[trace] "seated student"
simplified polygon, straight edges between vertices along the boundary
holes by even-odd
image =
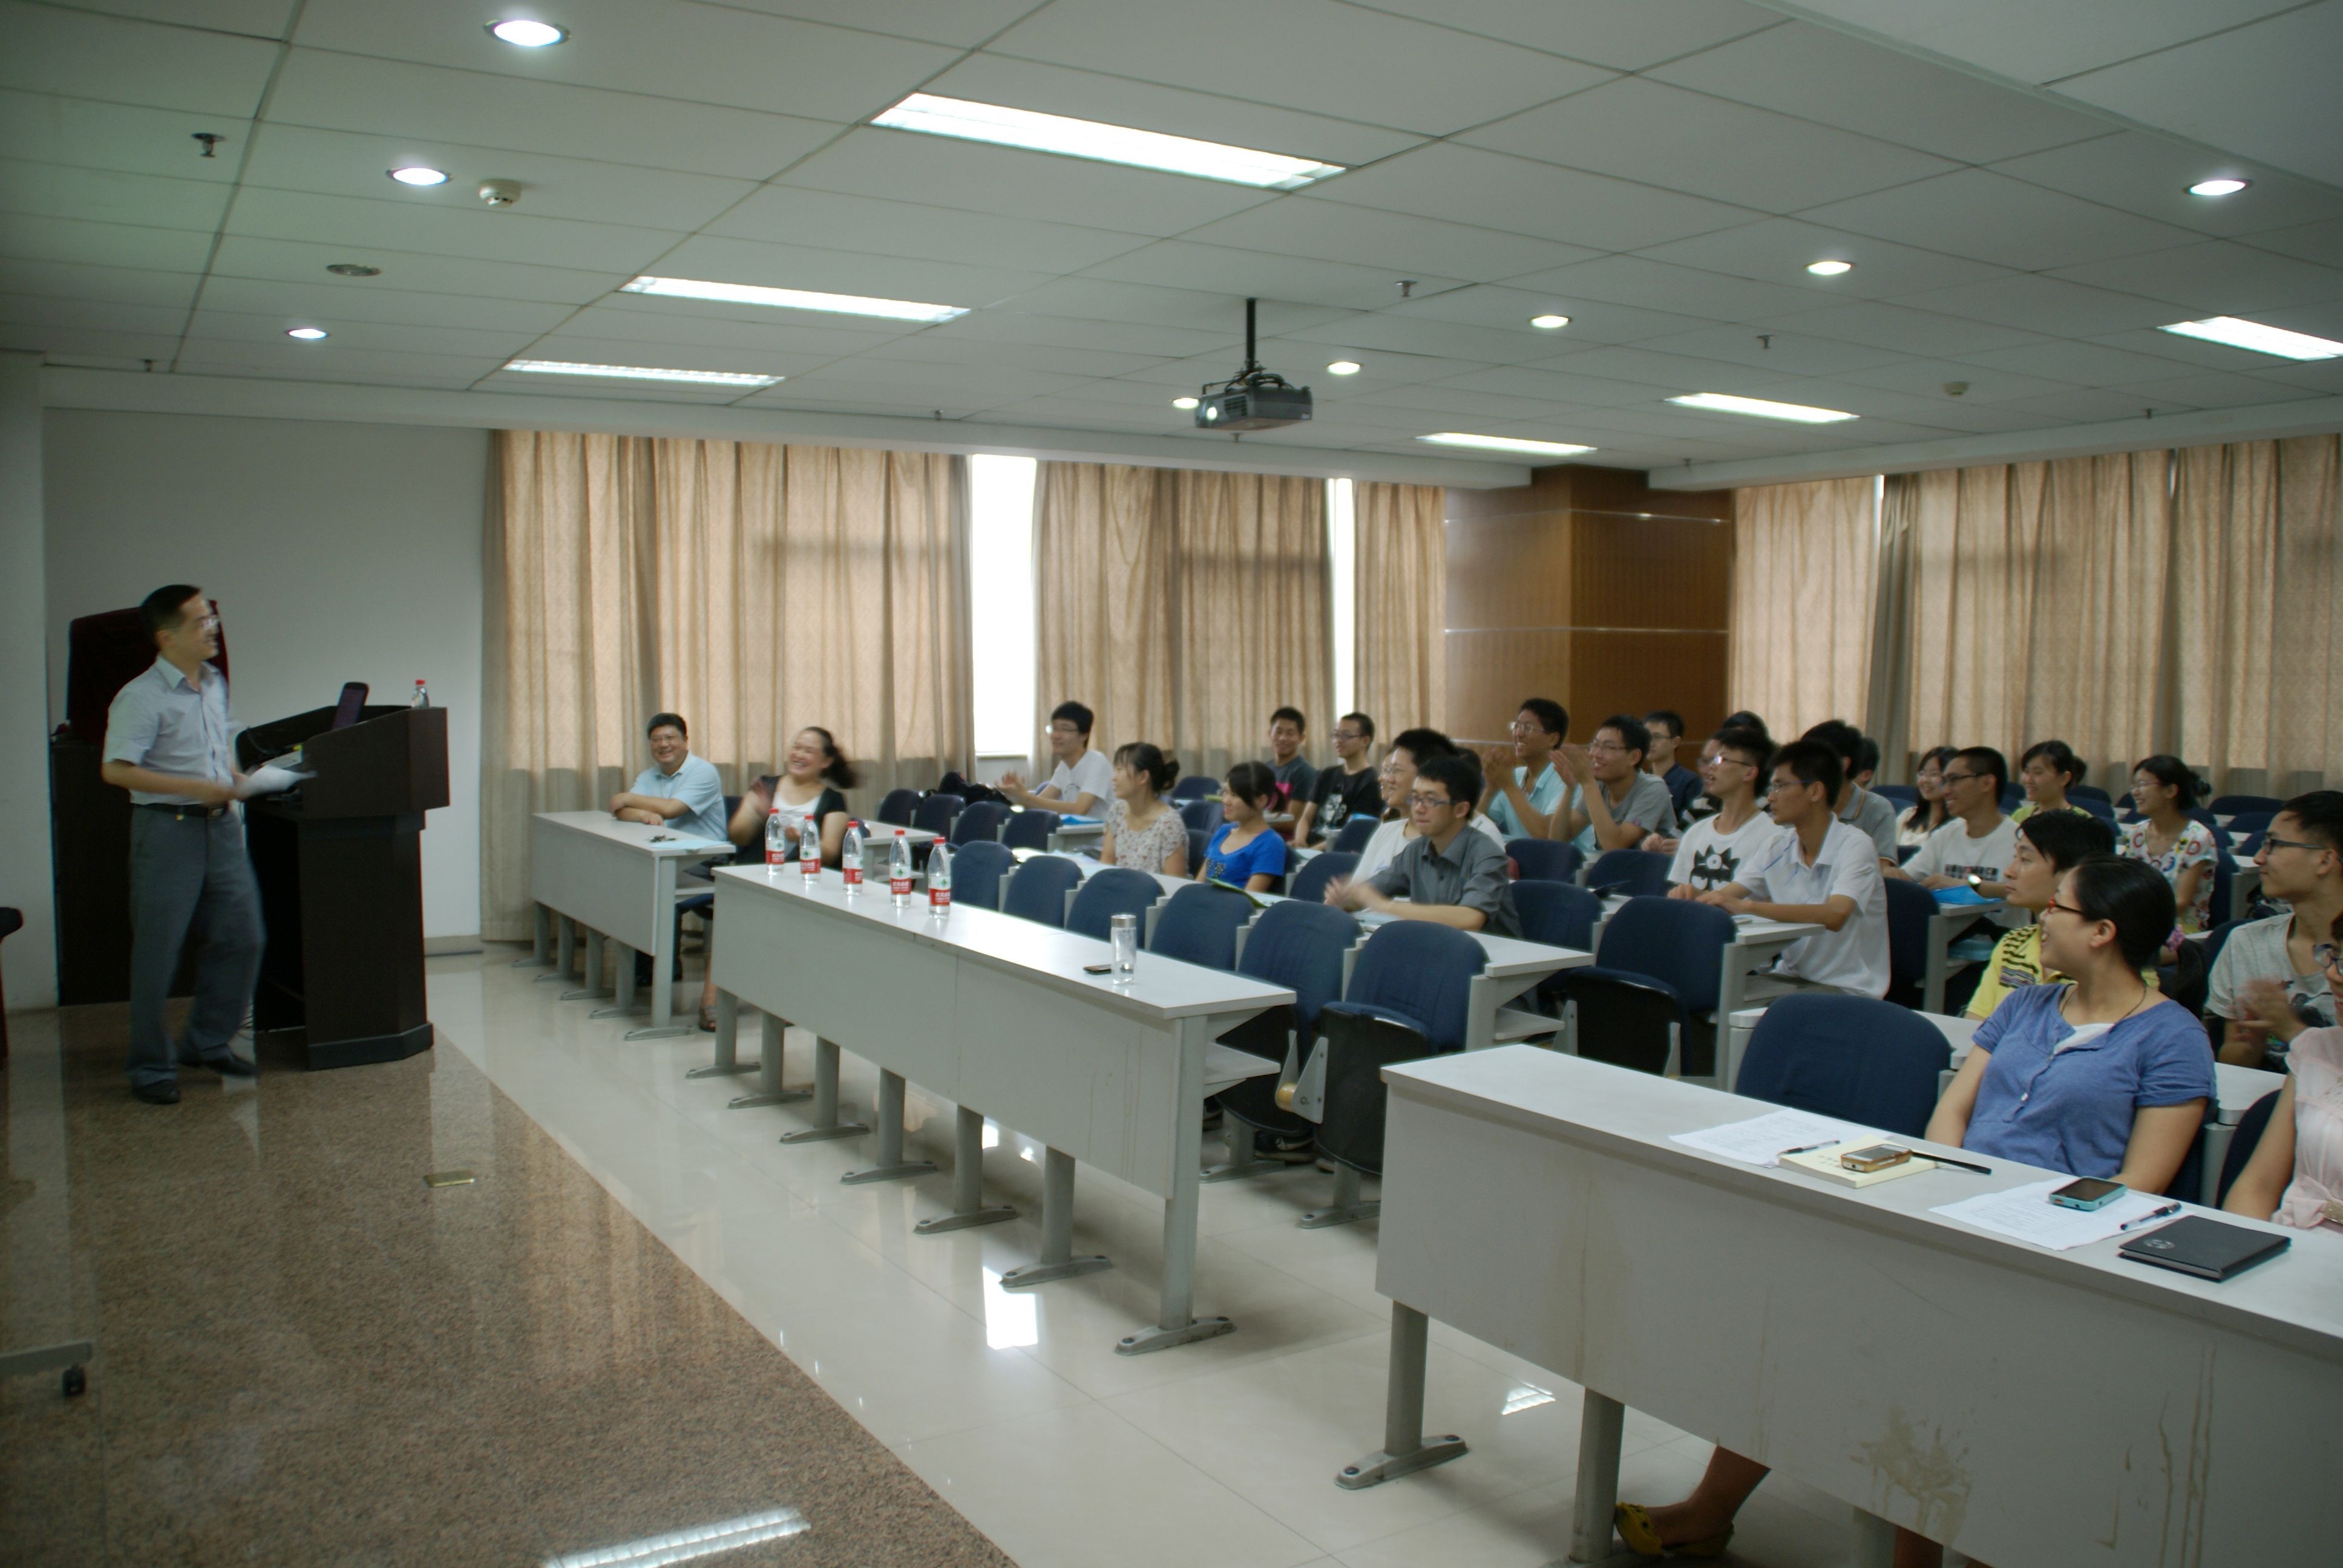
[[[1342,716],[1332,735],[1338,765],[1320,769],[1312,799],[1297,806],[1294,842],[1313,842],[1335,835],[1354,815],[1380,816],[1382,802],[1377,774],[1372,761],[1376,726],[1364,713],[1353,712]]]
[[[2309,1029],[2288,1009],[2273,1010],[2269,1032],[2287,1042],[2288,1072],[2262,1137],[2222,1205],[2225,1210],[2318,1233],[2343,1242],[2343,1028]],[[2343,994],[2343,922],[2316,949],[2331,994]]]
[[[2045,914],[2044,958],[2071,980],[2016,990],[1976,1032],[1973,1050],[1941,1099],[1926,1132],[1928,1140],[2074,1175],[2117,1180],[2137,1192],[2161,1193],[2177,1176],[2215,1092],[2213,1066],[2200,1028],[2186,1010],[2156,994],[2139,978],[2160,949],[2174,913],[2169,887],[2144,867],[2109,856],[2088,859],[2066,875]],[[1733,1516],[1766,1473],[1765,1465],[1719,1448],[1690,1499],[1661,1509],[1620,1503],[1615,1518],[1631,1549],[1717,1555],[1731,1533]],[[1941,1561],[1934,1544],[1900,1530],[1896,1562],[1912,1568]]]
[[[1675,823],[1672,800],[1663,781],[1642,771],[1641,761],[1649,746],[1649,735],[1640,719],[1616,714],[1599,726],[1592,741],[1584,748],[1565,744],[1555,752],[1574,785],[1567,809],[1554,812],[1546,837],[1572,841],[1588,861],[1606,850],[1638,847],[1649,834],[1674,835]]]
[[[1275,891],[1284,877],[1288,844],[1267,821],[1267,816],[1282,803],[1283,796],[1269,766],[1257,760],[1236,763],[1225,777],[1222,804],[1225,820],[1212,837],[1195,880],[1224,883],[1255,892]]]
[[[1481,808],[1504,837],[1545,837],[1565,786],[1552,760],[1552,752],[1566,739],[1569,719],[1565,708],[1549,699],[1524,699],[1511,727],[1512,744],[1490,748],[1486,755],[1487,796]]]
[[[679,714],[662,712],[651,718],[646,730],[654,764],[639,774],[630,790],[614,794],[608,811],[620,820],[671,827],[680,835],[720,841],[725,838],[722,782],[715,765],[689,752],[686,722]]]
[[[1272,711],[1268,734],[1271,751],[1270,767],[1281,797],[1280,815],[1287,814],[1313,797],[1319,771],[1302,752],[1306,738],[1306,719],[1298,709],[1284,705]]]
[[[1692,898],[1733,885],[1744,869],[1762,859],[1782,831],[1758,797],[1758,784],[1768,779],[1773,749],[1769,742],[1753,729],[1725,729],[1712,738],[1710,757],[1703,770],[1706,792],[1720,803],[1716,813],[1694,821],[1675,843],[1670,874],[1671,897]]]
[[[1058,763],[1048,783],[1039,792],[1027,789],[1021,773],[1004,772],[997,786],[1003,798],[1018,806],[1081,816],[1094,816],[1112,795],[1111,766],[1105,756],[1089,746],[1094,718],[1091,709],[1071,700],[1061,703],[1052,712],[1048,732],[1049,745]]]
[[[2039,742],[2028,748],[2021,756],[2020,782],[2027,798],[2011,815],[2012,822],[2021,822],[2040,811],[2087,809],[2070,802],[2066,794],[2073,787],[2085,781],[2088,768],[2064,741],[2055,739]]]
[[[1884,997],[1890,979],[1885,895],[1877,859],[1866,834],[1837,818],[1833,809],[1844,782],[1837,754],[1820,743],[1801,740],[1783,747],[1773,757],[1768,808],[1781,832],[1765,851],[1742,866],[1732,883],[1697,896],[1736,915],[1821,924],[1825,930],[1787,946],[1770,972],[1858,995]]]
[[[1944,804],[1952,819],[1930,834],[1909,861],[1888,869],[1886,874],[1912,879],[1933,890],[1969,886],[1987,899],[2005,896],[2004,874],[2016,845],[2016,825],[2001,812],[1999,799],[2006,779],[2006,761],[1998,751],[1989,748],[1966,748],[1955,753],[1941,773]]]
[[[2233,930],[2211,971],[2207,1011],[2227,1021],[2218,1056],[2225,1062],[2284,1070],[2288,1042],[2273,1033],[2281,1012],[2290,1012],[2310,1027],[2328,1028],[2337,1023],[2337,1001],[2314,951],[2343,914],[2343,791],[2321,789],[2290,799],[2272,821],[2255,859],[2266,895],[2284,901],[2292,912],[2247,923]]]
[[[1150,742],[1131,742],[1115,751],[1112,783],[1115,799],[1107,808],[1099,858],[1102,863],[1177,877],[1187,877],[1188,839],[1185,819],[1163,797],[1178,779],[1178,761]]]
[[[1418,836],[1407,801],[1421,764],[1435,757],[1459,755],[1459,749],[1443,733],[1423,727],[1403,730],[1392,742],[1378,774],[1386,817],[1368,841],[1353,873],[1354,878],[1370,878],[1393,863],[1405,844]],[[1504,839],[1491,818],[1476,812],[1470,824],[1502,847]]]
[[[1684,736],[1683,716],[1671,709],[1658,709],[1644,716],[1651,749],[1643,764],[1644,772],[1660,779],[1670,793],[1673,808],[1679,821],[1690,819],[1692,806],[1701,794],[1702,776],[1678,762],[1676,754]]]
[[[2042,930],[2038,918],[2055,895],[2058,880],[2084,859],[2113,853],[2113,834],[2105,822],[2089,813],[2055,812],[2038,816],[2017,827],[2016,847],[2004,874],[2010,908],[2032,911],[2037,920],[2006,932],[1996,944],[1965,1011],[1970,1019],[1986,1019],[2011,991],[2039,983],[2064,981],[2065,976],[2044,969],[2040,948]]]
[[[1876,766],[1877,749],[1857,729],[1842,719],[1829,719],[1811,727],[1801,739],[1828,746],[1838,755],[1842,767],[1842,798],[1835,804],[1841,819],[1850,822],[1870,837],[1883,866],[1894,866],[1898,860],[1895,809],[1893,803],[1864,788],[1858,778]]]
[[[1325,901],[1352,910],[1371,910],[1401,919],[1431,921],[1498,936],[1519,937],[1520,930],[1508,874],[1508,859],[1502,846],[1469,827],[1483,787],[1479,763],[1467,753],[1430,758],[1419,765],[1408,799],[1411,819],[1418,832],[1391,864],[1373,876],[1337,879],[1328,886]]]
[[[1923,754],[1914,779],[1917,799],[1915,805],[1897,819],[1897,849],[1918,849],[1929,833],[1951,820],[1942,785],[1944,769],[1955,754],[1955,748],[1941,745]]]
[[[1674,834],[1653,834],[1646,837],[1642,847],[1653,852],[1674,855],[1682,843],[1682,833],[1697,821],[1716,815],[1722,804],[1707,788],[1711,768],[1720,752],[1720,742],[1715,734],[1704,741],[1697,755],[1696,771],[1703,782],[1700,789],[1694,793],[1688,807],[1678,811],[1678,829]],[[1770,758],[1773,744],[1759,731],[1751,730],[1746,733],[1764,744]]]
[[[1725,718],[1720,728],[1734,728],[1753,729],[1771,740],[1770,732],[1763,719],[1749,710],[1737,710]]]
[[[760,776],[749,781],[724,834],[738,846],[763,843],[769,817],[781,817],[788,855],[797,858],[804,834],[816,834],[824,865],[837,867],[841,863],[844,837],[851,817],[843,791],[857,785],[860,776],[827,729],[809,725],[793,736],[779,774]],[[711,928],[708,976],[703,985],[699,1023],[705,1031],[716,1029],[712,944],[715,939]]]
[[[2174,887],[2181,932],[2191,935],[2210,930],[2210,907],[2219,852],[2211,829],[2187,815],[2197,800],[2197,780],[2192,769],[2176,757],[2161,753],[2136,763],[2132,779],[2132,799],[2142,819],[2123,826],[2120,852],[2155,867]]]

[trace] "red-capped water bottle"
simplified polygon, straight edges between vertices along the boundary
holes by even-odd
[[[766,861],[769,876],[777,872],[789,859],[786,825],[781,811],[777,808],[769,812],[765,830]]]
[[[863,858],[866,840],[860,822],[850,819],[844,838],[841,867],[846,892],[850,895],[858,894],[862,887],[864,877]]]
[[[947,843],[940,838],[932,847],[926,870],[930,914],[939,917],[948,914],[951,901],[951,859]]]
[[[819,878],[821,870],[820,836],[814,817],[809,815],[799,826],[799,868],[803,876],[809,881]]]
[[[912,890],[913,879],[910,848],[904,830],[897,829],[890,849],[889,875],[890,894],[897,908],[907,907]]]

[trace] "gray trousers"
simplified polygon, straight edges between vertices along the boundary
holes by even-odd
[[[266,938],[259,900],[239,816],[234,811],[216,818],[181,817],[134,807],[131,826],[131,979],[128,1074],[133,1085],[173,1081],[177,1060],[223,1057],[251,1007]],[[167,994],[190,931],[198,938],[195,997],[183,1040],[176,1050],[166,1030],[165,1010]]]

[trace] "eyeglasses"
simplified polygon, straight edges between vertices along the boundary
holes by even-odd
[[[1454,802],[1445,796],[1435,797],[1420,792],[1411,792],[1407,799],[1410,807],[1435,810],[1451,807]]]
[[[1947,786],[1986,779],[1991,776],[1973,773],[1956,774],[1947,771],[1940,775],[1941,784]]]
[[[1348,730],[1339,729],[1332,732],[1332,739],[1338,742],[1345,743],[1361,739],[1364,738],[1361,731]]]
[[[2298,848],[2316,852],[2328,849],[2328,845],[2308,841],[2285,839],[2266,833],[2263,841],[2265,849]]]
[[[1586,749],[1589,753],[1614,754],[1623,753],[1629,749],[1619,743],[1597,740],[1590,744]]]
[[[2076,915],[2079,919],[2089,919],[2085,911],[2075,906],[2060,903],[2054,899],[2046,905],[2046,913],[2049,910],[2057,910]]]

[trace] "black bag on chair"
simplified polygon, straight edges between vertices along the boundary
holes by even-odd
[[[945,773],[933,792],[960,796],[968,804],[985,802],[1011,805],[1008,799],[996,789],[968,779],[956,770]]]

